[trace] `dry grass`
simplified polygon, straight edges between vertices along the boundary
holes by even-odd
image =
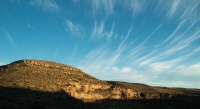
[[[200,89],[173,88],[161,87],[156,87],[143,84],[139,83],[131,83],[115,81],[103,81],[95,78],[85,73],[81,70],[70,66],[52,62],[48,61],[32,60],[21,60],[4,66],[0,66],[0,100],[0,108],[71,108],[69,109],[78,108],[100,108],[98,109],[107,108],[129,109],[135,108],[139,108],[143,109],[150,108],[160,108],[161,104],[163,107],[161,108],[189,108],[193,107],[196,108],[200,108]],[[77,99],[70,95],[74,90],[76,93],[89,94],[94,94],[90,96],[101,94],[104,97],[109,95],[110,97],[115,92],[121,94],[114,96],[120,99],[114,99],[107,97],[110,99],[93,100],[95,99]],[[137,92],[136,98],[127,99],[122,97],[127,94],[131,94],[129,90],[133,90]],[[91,89],[92,85],[97,89]],[[69,94],[65,89],[69,90],[70,92]],[[88,101],[88,103],[85,102]]]

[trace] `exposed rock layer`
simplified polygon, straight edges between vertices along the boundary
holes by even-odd
[[[48,61],[36,60],[19,60],[7,65],[0,66],[0,93],[3,95],[0,95],[1,103],[3,104],[8,101],[12,104],[13,99],[18,101],[23,100],[16,106],[23,104],[24,96],[29,97],[25,99],[28,100],[32,103],[39,102],[49,102],[55,99],[58,101],[57,103],[64,106],[68,103],[67,105],[71,105],[69,102],[75,103],[81,103],[82,108],[109,108],[135,108],[151,108],[146,106],[152,105],[152,104],[159,107],[163,102],[166,108],[176,108],[176,105],[171,101],[180,101],[185,105],[179,105],[185,107],[190,107],[191,103],[198,107],[197,103],[200,102],[200,90],[196,89],[184,89],[176,88],[154,87],[142,84],[138,84],[122,82],[106,81],[99,80],[85,73],[80,69],[79,69],[66,65]],[[54,96],[48,97],[51,92]],[[24,90],[21,93],[19,90],[19,88]],[[25,105],[30,105],[29,102]],[[40,95],[42,91],[43,95]],[[171,104],[166,102],[172,102]],[[0,108],[3,106],[0,104]],[[46,103],[50,106],[51,104]],[[35,95],[36,91],[38,93]],[[38,105],[37,103],[33,105]],[[59,108],[58,106],[54,108]],[[57,106],[56,104],[53,106]],[[145,101],[145,103],[142,102]]]
[[[140,93],[136,92],[135,90],[118,86],[114,86],[103,81],[97,79],[84,73],[82,70],[66,65],[52,62],[48,61],[28,60],[19,60],[8,65],[3,68],[0,68],[1,73],[3,74],[1,78],[0,79],[1,83],[0,85],[3,86],[17,87],[34,89],[35,90],[54,92],[58,91],[63,90],[67,93],[69,93],[72,97],[86,101],[93,101],[105,99],[129,99],[138,98],[140,97]]]

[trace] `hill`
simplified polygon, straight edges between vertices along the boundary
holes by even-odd
[[[150,108],[160,108],[160,107],[169,109],[174,108],[183,108],[187,107],[200,108],[200,89],[169,88],[165,87],[155,87],[137,83],[131,83],[112,81],[106,81],[100,80],[87,74],[80,69],[75,68],[71,66],[53,62],[41,60],[19,60],[7,65],[0,66],[0,100],[0,108],[61,108],[65,109],[78,108],[95,108],[104,109],[111,108],[115,109],[134,108],[139,108],[143,109]]]

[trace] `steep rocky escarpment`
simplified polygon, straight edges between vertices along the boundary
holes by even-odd
[[[82,108],[111,109],[134,109],[132,108],[146,109],[165,108],[163,109],[194,108],[200,108],[200,89],[188,89],[178,88],[156,87],[150,86],[143,84],[112,81],[106,81],[100,80],[87,74],[80,69],[75,68],[71,66],[66,65],[49,61],[41,60],[19,60],[7,65],[0,66],[0,108],[59,108],[67,109],[76,108],[84,109]]]
[[[86,101],[93,101],[105,99],[126,99],[139,98],[140,94],[134,90],[132,89],[116,86],[110,84],[101,80],[99,80],[93,77],[88,75],[81,70],[67,65],[52,62],[48,61],[34,60],[19,60],[8,65],[0,67],[1,75],[0,82],[0,86],[14,87],[27,88],[40,91],[45,91],[54,92],[58,91],[63,90],[70,95],[75,98],[80,99]]]

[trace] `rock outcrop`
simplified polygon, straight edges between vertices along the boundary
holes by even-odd
[[[41,60],[19,60],[7,65],[0,66],[0,108],[59,108],[78,108],[82,109],[84,108],[91,109],[89,108],[104,109],[131,109],[135,108],[146,109],[163,108],[167,109],[186,108],[200,108],[199,101],[200,103],[200,90],[196,89],[196,90],[170,88],[154,87],[142,84],[137,84],[122,82],[115,82],[103,81],[89,75],[84,72],[80,69],[75,68],[71,66],[53,62]]]
[[[12,74],[12,81],[11,78],[7,75],[3,76],[3,78],[1,78],[1,81],[5,81],[0,85],[15,86],[16,88],[16,86],[24,88],[30,88],[36,90],[48,91],[53,92],[61,90],[63,90],[70,95],[75,98],[80,99],[87,102],[105,99],[127,99],[140,98],[141,94],[136,91],[132,89],[122,87],[118,86],[114,86],[103,81],[88,75],[81,70],[70,66],[53,62],[48,61],[34,60],[20,60],[12,63],[6,66],[3,67],[5,68],[0,68],[0,72],[1,70],[5,75],[7,72],[11,72],[10,77]],[[11,81],[13,82],[8,82]]]

